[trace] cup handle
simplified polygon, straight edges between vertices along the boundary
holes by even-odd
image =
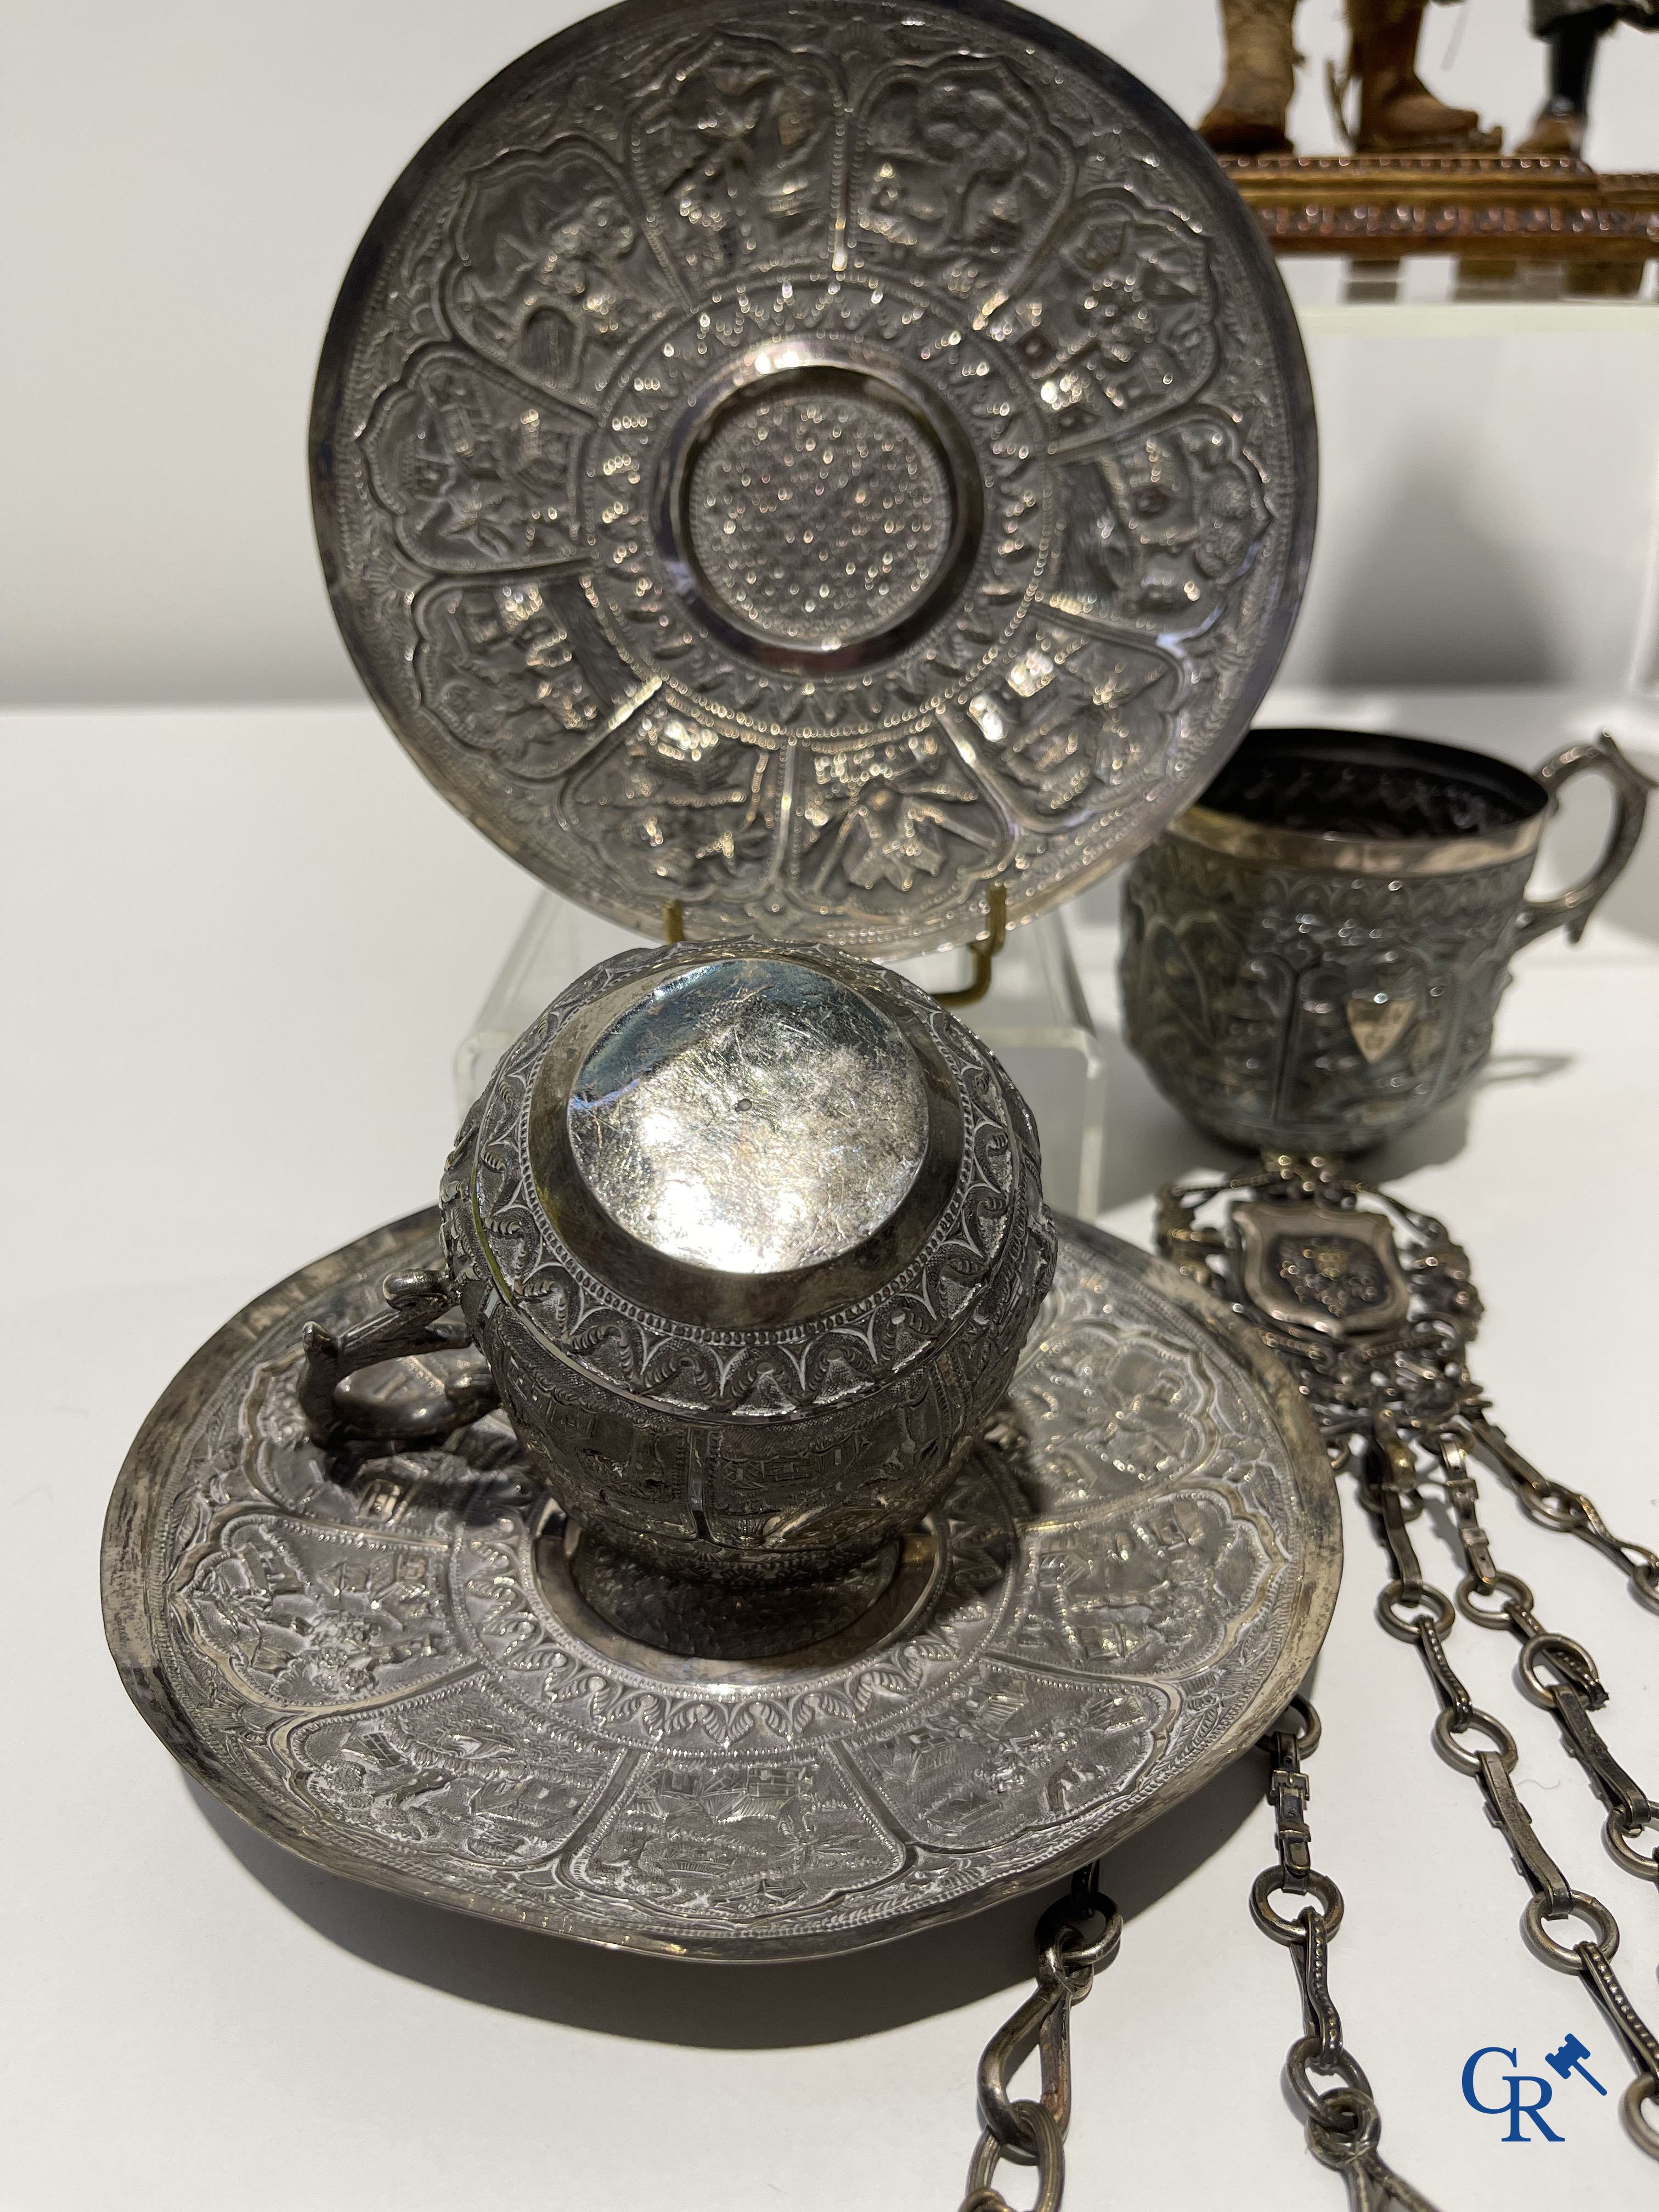
[[[432,1350],[456,1348],[457,1338],[437,1326],[457,1303],[457,1294],[447,1270],[422,1268],[388,1275],[382,1285],[383,1308],[367,1321],[337,1335],[315,1322],[307,1323],[302,1333],[303,1360],[297,1384],[298,1402],[312,1441],[325,1446],[337,1444],[356,1433],[349,1409],[336,1397],[338,1385],[365,1367]],[[455,1426],[476,1418],[496,1401],[493,1386],[483,1393],[470,1392],[466,1407],[455,1406]],[[431,1441],[422,1423],[418,1441]]]
[[[1606,775],[1613,788],[1614,811],[1607,842],[1595,868],[1588,876],[1550,900],[1522,902],[1513,946],[1517,951],[1555,928],[1565,926],[1570,942],[1577,943],[1597,904],[1611,888],[1632,857],[1642,830],[1649,793],[1659,786],[1626,759],[1610,734],[1604,731],[1594,742],[1578,741],[1564,747],[1540,764],[1533,773],[1551,794],[1552,811],[1557,788],[1582,772],[1593,771]]]

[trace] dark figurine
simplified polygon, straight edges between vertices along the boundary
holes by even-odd
[[[1427,0],[1346,0],[1351,42],[1346,70],[1332,85],[1338,106],[1352,84],[1359,87],[1359,114],[1352,138],[1357,152],[1399,154],[1496,152],[1501,145],[1501,131],[1482,131],[1478,112],[1444,104],[1424,85],[1416,70],[1417,50]],[[1297,59],[1292,33],[1297,0],[1221,0],[1225,58],[1224,86],[1198,127],[1199,134],[1217,152],[1232,156],[1293,152],[1286,128]]]
[[[1521,155],[1581,159],[1588,124],[1589,94],[1597,48],[1601,38],[1621,21],[1647,30],[1659,29],[1659,0],[1529,0],[1532,33],[1549,45],[1548,95],[1526,138],[1514,150]]]

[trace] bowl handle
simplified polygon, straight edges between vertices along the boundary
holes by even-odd
[[[423,1267],[387,1276],[382,1286],[383,1309],[368,1320],[337,1335],[319,1323],[307,1322],[302,1334],[303,1363],[297,1386],[298,1404],[313,1441],[325,1446],[337,1445],[361,1432],[384,1440],[434,1442],[431,1418],[426,1414],[404,1431],[379,1421],[371,1429],[360,1431],[349,1401],[339,1395],[339,1386],[360,1370],[434,1350],[452,1351],[468,1342],[464,1328],[444,1327],[444,1318],[457,1304],[454,1287],[446,1270]],[[459,1426],[495,1404],[493,1384],[471,1380],[449,1408],[446,1426]]]
[[[1518,950],[1555,928],[1565,926],[1570,942],[1577,943],[1594,909],[1620,876],[1634,852],[1643,826],[1649,793],[1656,785],[1625,757],[1610,734],[1605,731],[1593,742],[1578,741],[1564,747],[1541,763],[1533,773],[1550,794],[1553,807],[1558,788],[1579,773],[1591,771],[1606,775],[1613,788],[1614,809],[1607,842],[1592,872],[1552,899],[1522,901],[1513,946]]]

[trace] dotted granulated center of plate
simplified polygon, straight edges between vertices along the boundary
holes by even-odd
[[[709,594],[735,622],[769,642],[825,649],[880,635],[902,619],[932,586],[950,545],[954,511],[944,461],[927,431],[901,406],[861,392],[798,392],[756,398],[732,409],[711,434],[695,463],[689,507],[692,544]]]

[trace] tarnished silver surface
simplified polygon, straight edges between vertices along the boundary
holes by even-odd
[[[781,960],[738,960],[691,967],[660,983],[613,1024],[579,1069],[567,1112],[572,1153],[588,1187],[611,1218],[653,1249],[722,1272],[769,1274],[818,1265],[853,1249],[890,1218],[913,1186],[927,1154],[928,1102],[920,1063],[895,1024],[854,990],[819,971]]]
[[[562,1522],[497,1414],[433,1444],[362,1462],[346,1483],[307,1432],[296,1396],[305,1322],[342,1330],[378,1310],[381,1278],[440,1258],[437,1216],[428,1212],[362,1239],[258,1299],[189,1363],[144,1426],[112,1500],[103,1553],[106,1626],[128,1687],[157,1734],[207,1786],[269,1835],[336,1871],[507,1923],[624,1948],[723,1959],[802,1955],[870,1943],[1035,1886],[1172,1804],[1247,1747],[1282,1708],[1319,1646],[1336,1592],[1340,1547],[1330,1469],[1285,1376],[1205,1291],[1097,1231],[1066,1229],[1057,1281],[999,1419],[929,1522],[912,1536],[895,1595],[866,1632],[788,1662],[699,1662],[629,1644],[586,1612],[566,1571]]]
[[[600,911],[653,933],[664,900],[680,900],[690,938],[755,933],[890,952],[975,938],[996,882],[1015,923],[1042,910],[1146,842],[1224,758],[1269,681],[1295,617],[1312,532],[1312,404],[1293,317],[1252,220],[1196,137],[1135,80],[1051,24],[990,0],[896,5],[640,0],[579,25],[521,58],[447,123],[392,189],[347,275],[320,363],[311,439],[318,534],[335,610],[363,678],[394,729],[448,799],[545,880]]]
[[[453,1291],[533,1462],[588,1539],[577,1574],[600,1611],[710,1651],[745,1644],[761,1601],[731,1592],[797,1585],[765,1636],[838,1621],[860,1589],[829,1586],[913,1526],[934,1504],[1001,1397],[1051,1276],[1054,1236],[1042,1201],[1038,1137],[1029,1109],[984,1044],[912,981],[840,951],[744,942],[637,949],[605,961],[571,984],[509,1047],[457,1139],[440,1188]],[[702,1583],[706,1635],[693,1633],[691,1597],[660,1578]],[[770,1258],[764,1272],[727,1266],[741,1239]],[[661,1054],[641,1101],[629,1101],[628,1078]],[[607,1164],[605,1127],[621,1138]]]
[[[1396,1331],[1408,1316],[1412,1297],[1389,1224],[1383,1217],[1359,1210],[1334,1222],[1330,1208],[1315,1205],[1298,1206],[1280,1202],[1273,1206],[1238,1203],[1231,1218],[1238,1239],[1237,1261],[1241,1280],[1252,1304],[1273,1322],[1309,1328],[1331,1339],[1370,1338]]]
[[[841,375],[835,381],[762,397],[729,410],[703,447],[692,470],[688,490],[690,545],[708,597],[763,642],[825,652],[881,635],[896,624],[936,580],[950,547],[954,507],[945,459],[921,422],[902,408]]]
[[[1626,2048],[1635,2074],[1620,2102],[1624,2124],[1641,2150],[1659,2159],[1659,2136],[1645,2111],[1659,2102],[1659,2040],[1612,1969],[1620,1923],[1601,1899],[1571,1885],[1512,1780],[1520,1747],[1501,1715],[1475,1706],[1451,1637],[1457,1621],[1516,1638],[1518,1680],[1531,1701],[1553,1711],[1564,1747],[1605,1814],[1603,1840],[1618,1865],[1643,1882],[1659,1881],[1659,1856],[1634,1847],[1659,1825],[1659,1806],[1615,1754],[1595,1723],[1612,1695],[1585,1644],[1544,1626],[1528,1583],[1498,1565],[1482,1520],[1474,1454],[1504,1470],[1534,1521],[1585,1539],[1618,1565],[1641,1602],[1659,1603],[1659,1553],[1615,1537],[1590,1499],[1532,1468],[1497,1425],[1466,1357],[1483,1311],[1465,1254],[1440,1220],[1346,1173],[1340,1160],[1281,1152],[1233,1175],[1164,1186],[1158,1195],[1158,1240],[1188,1279],[1225,1304],[1283,1361],[1338,1466],[1357,1475],[1359,1498],[1389,1558],[1376,1615],[1390,1637],[1416,1646],[1438,1705],[1431,1734],[1439,1759],[1478,1784],[1486,1812],[1531,1893],[1521,1917],[1526,1944],[1550,1966],[1581,1977]],[[1250,1903],[1259,1927],[1298,1951],[1305,2027],[1285,2066],[1316,2157],[1346,2173],[1352,2205],[1425,2203],[1360,2153],[1376,2143],[1377,2114],[1364,2075],[1346,2051],[1327,1982],[1325,1953],[1343,1917],[1341,1893],[1310,1863],[1306,1785],[1296,1771],[1295,1739],[1275,1729],[1273,1784],[1282,1857],[1256,1879]],[[1418,1547],[1443,1537],[1458,1561],[1455,1596],[1437,1587]],[[1310,2070],[1358,2093],[1346,2105],[1310,2082]],[[1318,1741],[1318,1720],[1299,1696],[1305,1750]],[[1277,1893],[1301,1905],[1293,1917],[1272,1905]],[[1547,1932],[1572,1921],[1570,1941]]]
[[[1574,941],[1635,850],[1651,784],[1608,738],[1567,744],[1531,775],[1478,752],[1392,734],[1268,727],[1251,732],[1198,806],[1170,828],[1125,872],[1121,976],[1125,1036],[1164,1092],[1206,1132],[1243,1149],[1353,1155],[1415,1125],[1466,1091],[1486,1060],[1513,955],[1547,932],[1565,927]],[[1545,814],[1561,783],[1590,771],[1606,777],[1614,801],[1606,847],[1591,874],[1554,898],[1529,901],[1524,892]]]

